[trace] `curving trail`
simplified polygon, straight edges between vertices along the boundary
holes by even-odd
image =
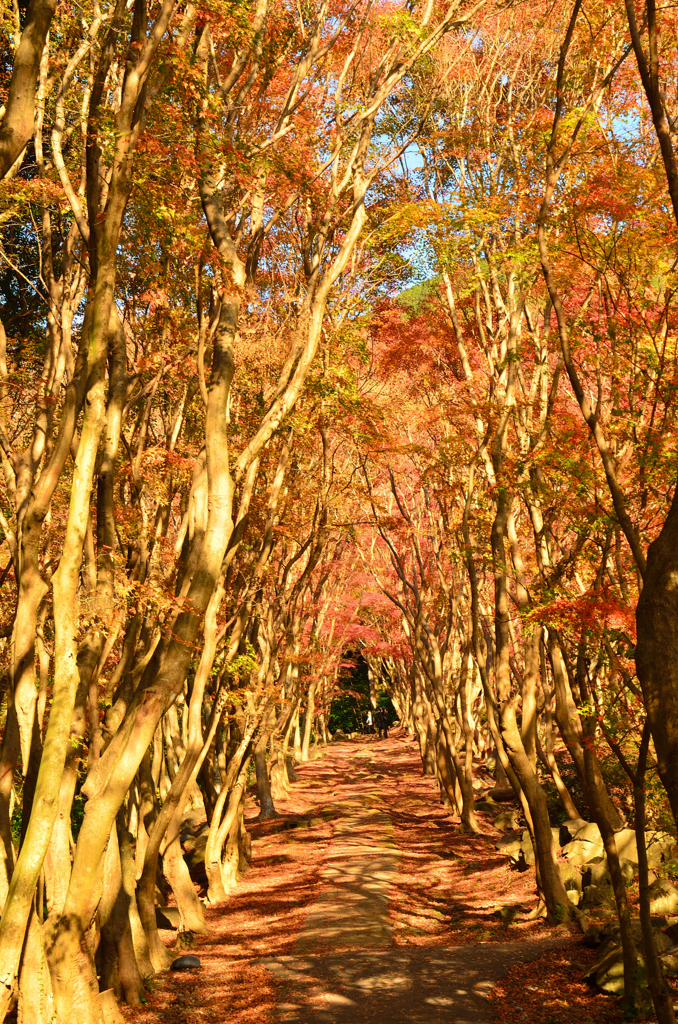
[[[371,738],[330,745],[321,758],[298,767],[299,781],[279,808],[282,817],[268,822],[252,822],[257,810],[253,800],[248,825],[253,837],[253,865],[227,903],[207,911],[212,933],[197,940],[196,951],[204,964],[201,973],[164,975],[144,1011],[125,1009],[125,1019],[143,1024],[182,1024],[199,1021],[215,1024],[247,1024],[251,1021],[326,1024],[360,1022],[399,1024],[490,1024],[495,1019],[486,995],[510,967],[572,942],[569,932],[520,919],[535,903],[533,878],[509,872],[505,859],[494,851],[491,825],[484,836],[461,835],[450,814],[440,805],[434,781],[423,777],[415,744],[397,736],[382,742]]]

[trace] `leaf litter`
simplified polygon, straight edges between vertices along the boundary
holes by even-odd
[[[528,964],[514,965],[488,996],[499,1024],[609,1024],[623,1020],[617,1003],[581,980],[597,954],[583,946],[578,931],[527,918],[537,901],[533,872],[511,872],[506,858],[493,849],[498,834],[487,814],[478,815],[483,835],[461,834],[458,819],[441,803],[436,781],[421,774],[421,761],[415,743],[395,733],[387,742],[368,739],[331,745],[322,758],[297,767],[299,780],[277,805],[281,817],[263,822],[256,821],[258,808],[251,792],[245,821],[252,838],[253,863],[225,904],[204,908],[210,934],[196,937],[193,950],[204,965],[199,973],[166,973],[153,980],[146,1007],[121,1007],[124,1020],[138,1024],[255,1024],[274,1020],[279,983],[259,961],[291,953],[309,910],[326,886],[321,874],[333,836],[333,821],[343,814],[342,805],[364,796],[367,770],[390,808],[396,846],[400,852],[399,870],[388,897],[394,946],[460,946],[482,942],[558,940],[563,944]],[[175,932],[160,932],[168,947],[175,942]]]

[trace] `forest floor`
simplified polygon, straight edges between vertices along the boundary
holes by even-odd
[[[422,775],[417,746],[396,734],[385,741],[370,737],[330,745],[319,758],[298,767],[299,779],[285,801],[278,801],[279,818],[256,823],[257,805],[252,799],[246,816],[253,843],[253,865],[226,903],[206,909],[210,933],[195,940],[202,970],[160,975],[144,1009],[122,1008],[125,1019],[136,1024],[278,1024],[287,1021],[299,1024],[406,1024],[422,1021],[432,1024],[604,1024],[622,1021],[616,1002],[580,980],[596,954],[582,945],[579,932],[525,919],[536,903],[533,874],[510,871],[506,859],[493,848],[498,834],[487,817],[479,815],[483,835],[462,835],[450,812],[441,806],[435,781]],[[174,943],[174,932],[161,933],[168,944]]]

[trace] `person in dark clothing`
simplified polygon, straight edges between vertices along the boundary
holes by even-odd
[[[375,723],[378,729],[380,738],[388,739],[388,716],[385,709],[382,708],[377,710],[375,717]]]

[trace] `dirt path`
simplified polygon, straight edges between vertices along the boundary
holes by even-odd
[[[352,760],[354,780],[364,780],[361,795],[335,802],[342,817],[335,822],[333,839],[327,850],[321,875],[323,889],[312,906],[290,954],[260,961],[281,984],[274,1016],[276,1020],[313,1024],[365,1021],[374,1022],[444,1022],[448,1024],[491,1024],[493,1018],[486,1001],[488,992],[513,964],[534,959],[563,940],[557,938],[499,943],[482,942],[458,947],[409,948],[395,945],[391,910],[399,891],[393,886],[400,872],[402,853],[396,842],[391,810],[394,787],[408,786],[407,771],[398,777],[399,758],[388,744],[377,742],[356,748]],[[454,900],[453,892],[442,897],[449,906]],[[400,813],[411,808],[402,807],[403,794],[396,805]]]
[[[196,950],[204,965],[201,973],[164,975],[144,1010],[125,1009],[125,1019],[143,1024],[294,1022],[305,1024],[360,1022],[488,1024],[495,1019],[486,995],[510,967],[572,942],[568,932],[520,919],[535,903],[532,876],[512,873],[494,849],[490,824],[486,836],[462,836],[450,814],[440,805],[434,780],[422,777],[416,746],[400,738],[333,744],[321,759],[302,765],[288,800],[279,805],[282,817],[266,823],[247,823],[253,837],[253,866],[226,904],[207,910],[211,933],[197,939]],[[257,815],[254,801],[247,816]]]

